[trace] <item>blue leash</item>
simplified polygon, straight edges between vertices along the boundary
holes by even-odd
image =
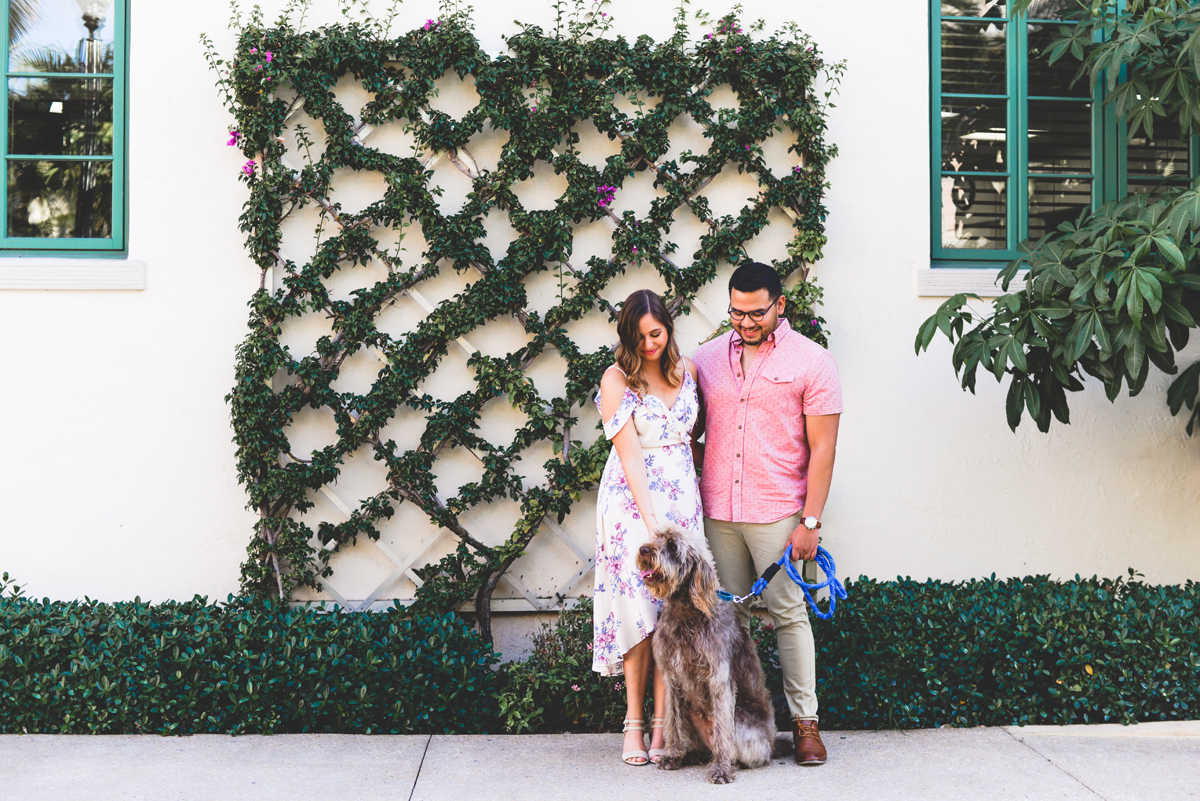
[[[815,562],[827,578],[823,582],[814,584],[805,582],[791,560],[791,544],[789,543],[782,558],[767,568],[753,584],[749,594],[740,597],[719,589],[716,595],[723,600],[739,604],[762,593],[776,573],[783,568],[794,582],[801,588],[808,603],[817,617],[826,620],[831,619],[835,612],[837,599],[847,599],[847,594],[842,583],[836,579],[836,566],[831,555],[822,547],[818,546]],[[811,593],[827,587],[830,588],[830,604],[828,612],[822,612]]]

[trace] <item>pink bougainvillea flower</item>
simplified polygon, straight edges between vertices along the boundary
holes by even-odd
[[[230,131],[230,138],[227,143],[227,146],[236,146],[241,136],[241,134],[236,130],[232,130],[234,131]]]
[[[254,67],[255,71],[261,71],[262,69],[263,68],[261,64]]]
[[[253,176],[256,170],[257,164],[255,160],[250,160],[245,163],[241,169],[242,173],[248,176]]]
[[[272,52],[268,51],[265,54],[265,59],[268,63],[272,61],[273,60],[273,56]]]
[[[429,31],[437,27],[440,23],[432,19],[428,19],[423,27],[423,30]]]
[[[748,151],[751,149],[751,146],[748,144],[744,146],[744,149]]]
[[[615,187],[606,185],[596,187],[599,195],[598,205],[602,207],[607,207],[613,200],[615,196]]]
[[[741,53],[743,48],[739,46],[740,47],[735,48],[735,53]]]
[[[258,50],[257,48],[251,48],[250,51],[251,54],[257,54]]]
[[[537,112],[538,109],[536,104],[535,104],[531,106],[531,112]]]
[[[638,249],[635,245],[632,249],[632,253],[637,255]]]

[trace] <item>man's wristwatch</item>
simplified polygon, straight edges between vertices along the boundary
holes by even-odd
[[[807,530],[815,530],[821,528],[821,524],[817,517],[813,516],[808,516],[803,519],[803,524]]]

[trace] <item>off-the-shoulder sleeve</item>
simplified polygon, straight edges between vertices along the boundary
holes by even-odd
[[[623,427],[631,416],[638,403],[638,399],[635,393],[627,387],[618,408],[612,417],[604,422],[603,427],[606,438],[611,440]],[[598,409],[603,414],[599,393],[595,401]]]

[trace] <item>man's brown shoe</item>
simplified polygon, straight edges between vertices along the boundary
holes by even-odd
[[[793,720],[793,737],[795,749],[795,761],[801,766],[815,766],[825,764],[827,757],[827,752],[820,738],[817,720]]]

